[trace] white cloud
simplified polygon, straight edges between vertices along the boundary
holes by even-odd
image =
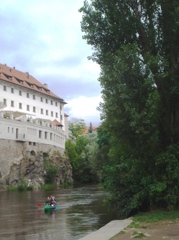
[[[87,57],[92,55],[92,51],[91,46],[87,45],[86,41],[82,39],[82,35],[80,23],[83,15],[78,10],[84,5],[84,0],[67,0],[63,1],[55,0],[27,0],[23,1],[11,0],[1,0],[0,9],[0,17],[2,26],[5,26],[3,33],[0,37],[1,45],[1,63],[5,63],[9,66],[24,72],[28,72],[42,83],[46,82],[51,90],[57,95],[63,98],[68,103],[65,107],[70,117],[79,118],[83,118],[86,122],[93,121],[100,122],[100,114],[96,109],[101,101],[100,94],[101,90],[98,80],[100,72],[100,68],[98,64],[88,60]]]
[[[95,124],[99,124],[100,122],[100,113],[101,112],[97,111],[97,107],[98,107],[100,102],[102,102],[102,98],[100,96],[92,97],[79,96],[78,98],[68,100],[67,98],[68,105],[66,108],[68,109],[69,119],[75,118],[80,119],[84,119],[86,123],[92,122],[95,121]]]

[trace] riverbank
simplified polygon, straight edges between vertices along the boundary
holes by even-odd
[[[129,227],[125,228],[115,236],[109,239],[110,240],[129,240],[134,239],[159,240],[165,239],[170,240],[178,240],[179,238],[179,222],[163,221],[162,222],[155,224],[157,223],[152,223],[142,228],[131,228]]]
[[[132,238],[154,240],[166,239],[171,240],[178,240],[179,238],[179,222],[163,221],[159,223],[155,224],[157,223],[147,224],[149,225],[144,227],[138,228],[133,228],[129,227],[131,223],[125,220],[117,220],[109,223],[103,227],[96,231],[91,233],[88,235],[78,240],[91,240],[95,239],[102,240],[131,240]]]
[[[89,234],[86,236],[78,240],[91,240],[95,239],[100,240],[108,240],[112,237],[117,234],[129,225],[132,221],[131,219],[127,219],[123,220],[115,220],[110,222],[98,230]]]
[[[174,211],[170,212],[164,211],[158,211],[139,215],[132,218],[127,219],[123,220],[116,220],[111,222],[107,224],[103,227],[96,231],[80,239],[81,240],[91,240],[95,239],[102,240],[130,240],[131,238],[135,238],[140,239],[138,238],[157,240],[164,239],[175,240],[179,240],[179,211]]]

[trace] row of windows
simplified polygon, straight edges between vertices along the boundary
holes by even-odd
[[[46,132],[44,132],[41,130],[39,130],[39,138],[43,138],[44,137],[44,139],[57,140],[60,142],[64,141],[63,140],[63,138],[55,134],[49,133],[45,131]],[[8,134],[9,133],[15,134],[14,133],[14,132],[16,133],[16,138],[18,138],[18,128],[15,129],[16,131],[15,132],[14,129],[12,126],[11,130],[9,126],[7,129]],[[44,136],[42,135],[44,134]]]
[[[55,106],[58,106],[58,102],[54,102],[53,100],[46,99],[42,97],[40,99],[41,102],[44,102],[48,104],[50,100],[50,104],[53,105],[55,104]],[[36,96],[33,94],[32,96],[33,100],[36,100]],[[7,88],[4,84],[3,89],[5,91],[7,91]],[[22,92],[23,91],[19,90],[19,96],[22,96]],[[28,93],[26,93],[27,98],[30,98],[30,94]],[[11,93],[14,93],[14,88],[11,88]],[[59,107],[62,109],[62,106]]]
[[[55,134],[50,133],[41,131],[40,129],[39,132],[39,138],[43,138],[44,136],[44,139],[48,139],[52,140],[56,142],[63,143],[64,139],[61,137]]]
[[[55,117],[54,116],[57,118],[58,118],[58,114],[56,111],[55,116],[53,111],[50,112],[49,110],[45,110],[41,108],[40,113],[42,114],[46,114],[48,116],[50,113],[51,117]],[[30,105],[26,105],[26,110],[29,111],[31,110],[31,109]],[[36,107],[34,106],[33,105],[32,110],[33,112],[36,113]],[[7,99],[3,99],[4,106],[5,105],[7,105]],[[11,101],[11,107],[14,107],[14,101]],[[19,103],[19,109],[22,109],[22,103]],[[62,119],[62,114],[61,116],[61,121]]]

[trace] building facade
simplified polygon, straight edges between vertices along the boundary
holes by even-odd
[[[45,149],[55,149],[63,152],[65,148],[65,141],[68,137],[68,116],[64,112],[64,105],[67,103],[61,98],[56,95],[48,88],[47,84],[42,84],[28,73],[24,73],[8,66],[0,64],[0,141],[6,140],[20,142],[24,145],[26,150],[35,150],[39,151]]]

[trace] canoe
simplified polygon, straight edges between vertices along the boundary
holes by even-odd
[[[59,206],[55,206],[45,205],[44,207],[44,211],[56,210],[60,210],[60,207]]]

